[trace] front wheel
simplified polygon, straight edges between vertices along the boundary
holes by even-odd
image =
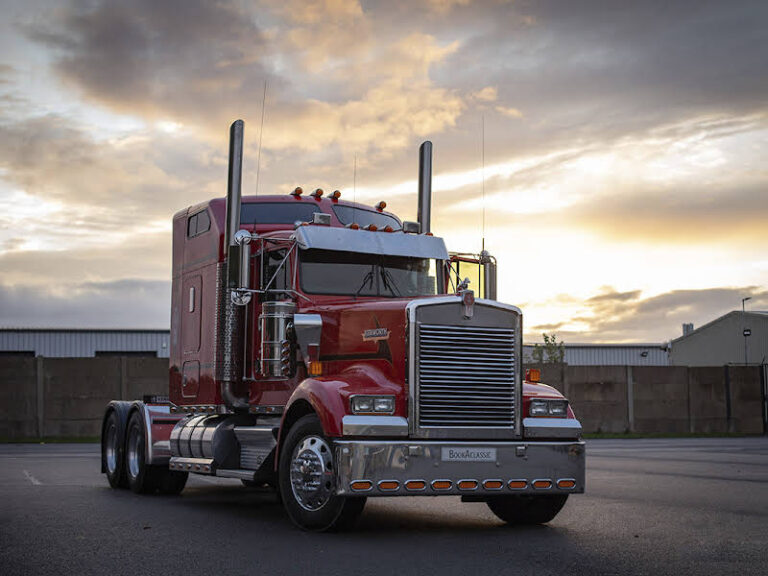
[[[366,498],[349,498],[336,495],[335,476],[335,465],[332,447],[323,434],[322,426],[316,415],[312,414],[303,417],[289,430],[280,453],[278,482],[285,509],[293,522],[304,530],[321,531],[351,527],[360,515],[365,505]]]
[[[519,495],[501,496],[490,498],[487,502],[488,508],[499,518],[509,524],[527,525],[547,523],[553,519],[565,505],[568,495]]]

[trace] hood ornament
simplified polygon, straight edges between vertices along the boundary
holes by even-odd
[[[470,282],[469,278],[466,278],[458,287],[458,294],[462,299],[462,303],[464,307],[463,315],[464,319],[471,319],[473,316],[473,309],[475,301],[474,291],[467,289]]]

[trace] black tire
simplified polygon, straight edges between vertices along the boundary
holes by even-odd
[[[110,486],[115,489],[120,488],[126,488],[128,485],[125,469],[123,453],[124,440],[118,415],[113,409],[110,413],[105,424],[102,435],[102,460],[104,464],[104,469]]]
[[[542,524],[551,521],[558,514],[565,504],[568,498],[568,494],[560,495],[529,495],[501,496],[490,498],[487,502],[488,508],[499,518],[509,524],[525,525]]]
[[[125,470],[129,488],[137,494],[147,494],[155,492],[159,487],[160,474],[157,469],[146,463],[145,438],[144,424],[139,412],[134,411],[129,419],[125,441]]]
[[[341,530],[352,527],[363,510],[366,501],[365,497],[351,498],[335,495],[335,466],[333,450],[324,436],[321,424],[316,415],[312,414],[300,418],[288,432],[282,444],[279,463],[279,488],[284,506],[291,520],[302,529],[314,531]],[[298,469],[300,458],[307,470],[302,471]]]
[[[186,472],[173,471],[169,469],[156,467],[155,470],[156,480],[160,494],[167,495],[177,495],[182,492],[188,479],[188,473]]]

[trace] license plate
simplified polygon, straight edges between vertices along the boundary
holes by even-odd
[[[455,447],[442,447],[441,460],[445,462],[495,462],[497,458],[497,453],[496,448],[485,448],[481,447],[477,448]]]

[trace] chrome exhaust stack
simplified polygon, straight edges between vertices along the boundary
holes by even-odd
[[[227,406],[235,411],[249,408],[247,396],[243,398],[234,393],[234,388],[242,383],[244,348],[245,307],[234,302],[242,277],[248,274],[248,263],[241,258],[243,252],[247,252],[237,234],[240,227],[242,165],[244,124],[242,120],[237,120],[230,126],[229,160],[227,197],[226,226],[224,233],[227,258],[219,272],[217,301],[218,306],[216,322],[216,377],[221,383],[221,396]]]
[[[418,204],[417,219],[420,225],[420,232],[423,234],[431,232],[431,207],[432,185],[432,143],[429,141],[424,141],[419,148],[419,169],[418,192]]]

